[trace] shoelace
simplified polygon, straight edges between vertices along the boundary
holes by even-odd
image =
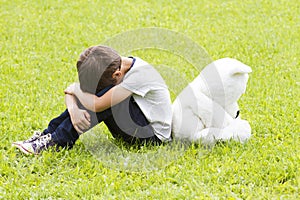
[[[45,146],[45,148],[51,139],[51,135],[49,134],[46,135],[41,137],[34,141],[35,146],[36,144],[37,149],[39,149]]]
[[[38,131],[34,131],[34,134],[28,139],[23,142],[27,143],[32,142],[42,136],[42,132]]]

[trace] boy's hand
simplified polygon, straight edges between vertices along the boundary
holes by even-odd
[[[71,121],[76,131],[80,134],[84,133],[85,131],[89,129],[91,124],[90,121],[90,115],[86,110],[78,109],[71,109],[73,110],[69,110],[70,115],[71,119]]]
[[[70,85],[64,90],[65,95],[66,94],[68,94],[75,95],[75,91],[79,88],[80,88],[80,84],[78,83],[74,83]]]

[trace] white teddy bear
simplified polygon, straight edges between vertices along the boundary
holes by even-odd
[[[200,142],[205,145],[213,145],[218,141],[224,141],[232,139],[244,143],[251,135],[251,128],[248,122],[239,118],[239,108],[237,102],[241,95],[245,92],[248,79],[248,74],[252,71],[250,67],[234,59],[228,58],[224,58],[215,61],[205,67],[197,77],[178,95],[173,104],[172,134],[175,138],[184,139],[195,142]]]

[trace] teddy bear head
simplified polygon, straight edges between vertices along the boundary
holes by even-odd
[[[237,102],[241,95],[246,91],[246,87],[248,79],[248,73],[252,72],[250,67],[235,59],[229,58],[223,58],[213,62],[205,67],[200,73],[201,81],[200,85],[201,91],[223,107],[229,106]]]

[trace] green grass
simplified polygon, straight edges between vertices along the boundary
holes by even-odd
[[[300,7],[297,0],[261,1],[223,1],[219,0],[205,1],[113,1],[15,1],[0,0],[0,50],[0,142],[0,199],[39,199],[44,198],[63,199],[296,199],[300,193],[300,145],[299,114],[300,18]],[[27,138],[35,129],[43,129],[51,118],[57,115],[65,108],[63,90],[71,83],[77,80],[75,64],[80,52],[87,47],[105,41],[119,33],[144,27],[160,27],[181,33],[203,47],[214,60],[223,57],[232,57],[240,60],[252,67],[253,71],[250,77],[246,94],[240,100],[242,117],[250,122],[253,136],[247,144],[243,145],[234,142],[219,144],[210,150],[197,146],[190,146],[178,157],[157,170],[137,172],[119,169],[117,164],[108,165],[108,160],[96,159],[86,147],[83,137],[72,150],[57,152],[47,151],[38,156],[25,156],[11,146],[11,142]],[[175,56],[170,53],[153,50],[135,50],[132,55],[137,55],[156,65],[163,64],[174,68],[189,82],[198,72],[192,69],[189,63],[179,56]],[[172,79],[171,74],[165,79]]]

